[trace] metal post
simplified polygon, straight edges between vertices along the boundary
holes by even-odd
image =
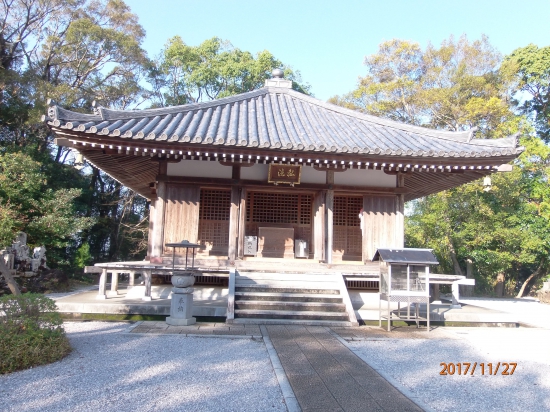
[[[428,298],[427,307],[427,330],[429,333],[430,329],[430,303]]]
[[[382,323],[381,306],[381,296],[383,295],[379,294],[379,327],[382,327]]]
[[[388,332],[390,332],[391,326],[391,318],[390,303],[390,299],[388,299],[388,307],[387,305],[388,313]]]

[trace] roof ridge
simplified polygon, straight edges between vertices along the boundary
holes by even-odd
[[[248,100],[268,92],[263,88],[252,91],[206,102],[193,103],[182,105],[158,108],[128,111],[126,110],[114,110],[101,107],[101,114],[103,119],[108,120],[114,120],[135,118],[137,113],[140,117],[161,116],[165,115],[211,108],[211,107],[234,103],[238,101]]]

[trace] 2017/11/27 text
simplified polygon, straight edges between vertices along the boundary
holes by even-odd
[[[482,375],[495,376],[500,373],[501,375],[508,376],[513,375],[517,366],[517,363],[509,362],[510,363],[500,362],[496,364],[490,363],[481,363],[473,362],[475,363],[465,362],[451,363],[441,362],[440,365],[442,368],[439,375],[467,375],[474,376],[477,369],[477,373]]]

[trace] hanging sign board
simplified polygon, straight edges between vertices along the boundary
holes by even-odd
[[[268,183],[276,183],[274,184],[283,183],[290,184],[292,185],[300,183],[301,173],[301,165],[293,165],[273,164],[269,164]]]

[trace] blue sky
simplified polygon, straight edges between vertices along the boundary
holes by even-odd
[[[334,95],[348,92],[355,88],[358,77],[365,74],[364,57],[377,52],[378,46],[382,41],[397,38],[415,41],[424,46],[429,42],[437,45],[451,35],[459,36],[465,34],[472,40],[486,34],[494,46],[504,54],[531,43],[541,46],[550,45],[550,1],[471,0],[449,1],[399,1],[319,0],[315,1],[209,0],[125,0],[148,33],[144,45],[151,56],[157,55],[169,37],[180,35],[188,45],[197,45],[209,38],[216,36],[229,41],[236,47],[255,53],[265,49],[286,64],[301,71],[303,80],[311,85],[315,97],[325,100]]]

